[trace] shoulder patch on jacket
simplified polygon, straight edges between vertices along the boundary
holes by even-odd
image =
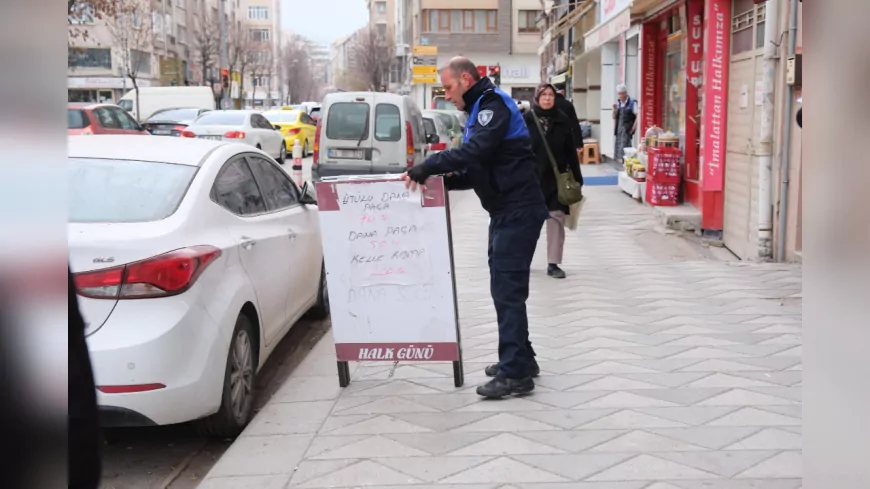
[[[477,118],[478,122],[481,126],[485,126],[489,124],[493,118],[493,110],[481,110],[478,114]]]

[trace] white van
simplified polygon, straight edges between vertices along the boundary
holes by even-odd
[[[127,111],[136,119],[141,122],[145,121],[152,115],[159,110],[170,108],[192,108],[214,110],[216,109],[215,95],[210,87],[194,86],[171,86],[167,87],[139,87],[139,109],[137,114],[136,105],[136,90],[131,90],[124,95],[118,103],[119,106]]]
[[[434,141],[427,141],[421,111],[409,96],[379,92],[336,92],[325,96],[315,136],[312,177],[315,181],[328,176],[374,174],[404,173],[408,168],[423,163],[427,144]]]

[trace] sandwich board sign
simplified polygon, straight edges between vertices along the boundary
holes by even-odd
[[[398,176],[382,175],[361,177],[353,176],[326,178],[316,184],[323,249],[331,311],[332,331],[338,363],[339,383],[343,388],[350,383],[349,361],[410,362],[453,362],[454,384],[458,387],[464,383],[452,247],[448,194],[442,177],[430,177],[425,190],[410,191]]]

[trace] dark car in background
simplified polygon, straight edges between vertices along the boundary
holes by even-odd
[[[157,111],[143,123],[145,129],[154,135],[180,137],[182,132],[195,120],[204,113],[209,111],[209,109],[193,108],[170,108]]]
[[[72,103],[68,105],[68,135],[118,134],[150,135],[149,133],[125,111],[117,105],[107,104]]]

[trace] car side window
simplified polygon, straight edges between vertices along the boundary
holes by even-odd
[[[302,117],[302,123],[309,125],[316,125],[310,116],[306,114],[303,114]]]
[[[259,214],[266,212],[266,206],[259,188],[245,158],[238,157],[225,164],[215,180],[212,192],[212,198],[219,205],[234,214],[241,216],[247,216]]]
[[[265,201],[268,211],[275,211],[282,210],[293,206],[299,204],[299,192],[295,185],[285,172],[280,169],[273,163],[261,157],[257,156],[249,155],[248,158],[252,170],[255,175]]]
[[[139,126],[132,117],[121,109],[112,107],[113,108],[108,108],[118,121],[119,121],[121,129],[128,130],[139,130]]]
[[[266,129],[273,129],[272,125],[262,116],[258,114],[255,114],[252,119],[252,120],[257,128]]]
[[[105,107],[94,109],[93,112],[100,126],[104,128],[111,129],[120,129],[120,123],[113,116],[109,109]]]

